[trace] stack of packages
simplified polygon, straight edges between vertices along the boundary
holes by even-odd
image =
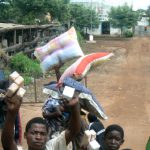
[[[80,106],[87,111],[93,113],[98,117],[103,119],[107,119],[108,118],[99,102],[90,90],[81,83],[77,81],[81,81],[84,77],[86,77],[90,70],[94,67],[109,60],[109,58],[113,56],[113,53],[105,52],[92,53],[90,54],[84,55],[83,51],[82,51],[78,42],[77,37],[76,31],[74,27],[72,27],[66,32],[62,34],[54,39],[50,41],[45,45],[41,47],[36,48],[34,54],[40,62],[40,65],[42,70],[44,74],[47,74],[51,70],[60,68],[64,63],[69,61],[70,60],[76,59],[75,62],[66,69],[57,82],[51,82],[45,86],[43,92],[47,94],[53,98],[62,99],[62,97],[69,100],[73,97],[75,91],[79,91]],[[89,145],[90,149],[92,149],[92,141]],[[91,140],[94,141],[95,143],[95,140]],[[97,145],[96,150],[98,146]]]
[[[9,76],[9,80],[11,84],[10,85],[7,90],[6,96],[8,97],[12,97],[12,96],[17,90],[17,94],[19,97],[23,97],[26,91],[22,87],[24,84],[24,80],[22,76],[21,77],[19,73],[15,71],[16,72],[14,72]]]
[[[104,62],[109,60],[109,58],[113,56],[113,53],[103,52],[93,53],[85,55],[84,54],[78,42],[77,37],[76,31],[74,27],[71,27],[68,31],[55,38],[50,41],[45,45],[41,47],[36,48],[34,53],[37,58],[40,62],[41,68],[44,74],[45,74],[54,69],[60,67],[66,62],[73,59],[78,58],[73,64],[66,69],[60,78],[57,87],[59,89],[54,91],[57,92],[59,91],[60,86],[71,86],[71,87],[76,89],[77,91],[77,87],[71,85],[71,82],[75,82],[77,86],[77,81],[80,80],[80,81],[87,75],[91,68],[96,66]],[[86,91],[87,92],[78,90],[80,93],[79,97],[81,100],[80,102],[82,107],[86,110],[90,112],[95,112],[95,114],[103,119],[107,119],[107,117],[102,107],[99,102],[89,89],[86,88]],[[53,91],[52,84],[49,86],[44,87],[49,89],[49,94],[55,93],[51,91]],[[81,83],[79,83],[81,88],[79,89],[85,88]]]

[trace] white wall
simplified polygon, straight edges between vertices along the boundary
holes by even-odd
[[[110,35],[121,35],[121,30],[118,28],[116,28],[110,27]]]
[[[143,18],[139,21],[138,22],[138,26],[148,26],[149,24],[148,19],[150,18],[146,17],[141,17]]]
[[[97,29],[93,29],[92,33],[91,34],[91,30],[86,31],[90,34],[97,35],[102,35],[102,25],[101,23]],[[110,35],[114,36],[117,35],[115,36],[120,35],[121,35],[121,30],[118,28],[116,28],[110,27]]]

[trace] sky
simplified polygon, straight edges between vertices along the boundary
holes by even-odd
[[[148,7],[149,5],[150,7],[150,0],[105,0],[107,3],[112,5],[115,6],[121,5],[125,3],[126,2],[129,4],[127,5],[132,5],[134,10],[141,9],[142,8],[143,9],[147,9]]]
[[[129,3],[127,4],[131,6],[132,5],[133,6],[133,10],[142,9],[147,9],[148,7],[149,5],[150,7],[150,0],[104,0],[105,2],[112,6],[116,6],[124,4],[125,2]],[[100,1],[98,0],[70,0],[73,1],[90,1],[88,2],[95,1]]]

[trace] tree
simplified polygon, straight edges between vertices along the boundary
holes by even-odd
[[[126,3],[122,6],[115,7],[111,7],[111,9],[109,13],[109,18],[111,19],[109,19],[112,26],[116,28],[120,28],[121,32],[121,36],[122,35],[124,27],[125,28],[133,28],[134,30],[136,23],[137,25],[138,17],[138,13],[132,10],[132,7],[129,7]]]
[[[50,13],[53,21],[54,19],[60,21],[61,23],[65,23],[69,21],[70,19],[70,3],[69,5],[70,0],[44,0],[43,5],[45,9],[45,11]]]
[[[43,1],[35,0],[12,0],[12,1],[14,8],[15,12],[18,14],[16,18],[19,23],[28,24],[35,24],[35,19],[39,19],[43,14],[44,16],[45,10],[45,9],[43,5]]]
[[[77,28],[81,29],[81,30],[85,28],[83,27],[90,29],[91,27],[91,16],[92,18],[92,28],[94,28],[98,27],[99,23],[99,20],[97,15],[95,11],[90,9],[90,8],[85,7],[81,5],[73,4],[72,4],[70,9],[71,19],[72,20],[74,21],[75,25],[76,27],[77,25]]]
[[[16,20],[17,23],[28,24],[36,24],[35,19],[39,19],[41,24],[46,23],[44,22],[45,16],[48,12],[49,12],[53,21],[55,19],[57,20],[63,24],[67,24],[71,22],[75,22],[76,27],[82,30],[85,27],[90,29],[91,27],[91,14],[92,16],[92,28],[98,27],[99,21],[98,17],[95,11],[81,5],[78,5],[70,4],[70,0],[41,0],[43,1],[35,0],[0,0],[0,19],[7,20],[11,19]]]
[[[3,21],[7,22],[8,20],[12,20],[13,18],[13,12],[12,14],[13,10],[11,6],[11,0],[0,0],[0,21],[2,21],[3,23]]]

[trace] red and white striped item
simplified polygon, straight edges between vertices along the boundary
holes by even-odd
[[[104,62],[110,60],[108,59],[114,55],[113,53],[104,52],[100,52],[98,53],[92,53],[81,57],[74,63],[69,67],[68,67],[62,75],[59,81],[60,84],[64,79],[64,78],[69,76],[70,77],[74,77],[76,79],[81,79],[86,76],[88,72],[91,68],[92,67],[96,66]]]

